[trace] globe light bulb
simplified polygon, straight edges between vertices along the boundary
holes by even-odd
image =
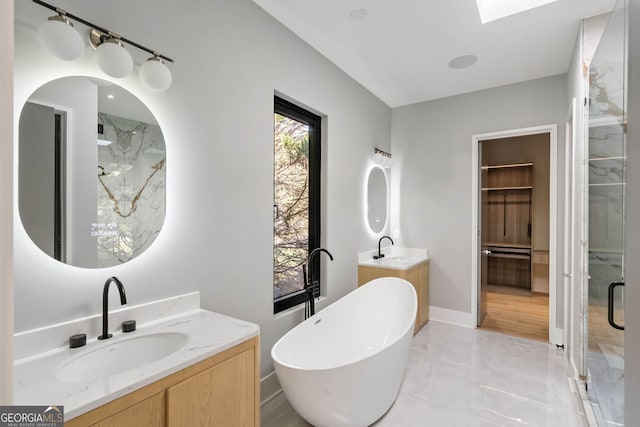
[[[148,59],[145,63],[140,66],[139,73],[142,83],[149,89],[158,92],[166,91],[170,86],[172,82],[172,76],[170,71],[162,59],[156,56],[155,56]]]
[[[96,49],[96,60],[99,67],[108,75],[115,78],[122,78],[130,74],[133,69],[133,60],[130,53],[125,49],[121,41],[115,38],[111,37],[105,39]]]
[[[37,39],[43,48],[52,55],[59,59],[67,61],[75,60],[79,58],[83,55],[85,47],[84,41],[69,19],[61,15],[57,15],[51,17],[38,28],[37,33]]]

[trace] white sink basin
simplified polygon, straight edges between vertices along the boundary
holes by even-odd
[[[384,257],[379,259],[374,259],[378,252],[377,250],[360,253],[358,255],[358,265],[399,270],[408,270],[420,264],[429,260],[427,250],[419,248],[408,248],[392,246],[384,249]]]
[[[72,382],[93,380],[135,369],[159,360],[172,354],[180,349],[187,343],[188,337],[184,333],[164,332],[137,336],[121,339],[113,338],[114,342],[103,345],[94,349],[88,349],[62,365],[55,374],[58,379],[64,382]]]
[[[382,268],[394,269],[401,270],[407,270],[418,264],[427,260],[427,257],[411,256],[393,256],[391,257],[386,257],[378,259],[370,259],[359,261],[359,265],[370,266]]]
[[[408,257],[395,257],[391,258],[384,258],[379,260],[379,266],[382,267],[398,269],[403,269],[408,268],[420,262],[421,260],[420,258]]]

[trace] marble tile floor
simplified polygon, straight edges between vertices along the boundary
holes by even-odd
[[[597,425],[608,426],[620,426],[624,425],[624,360],[620,354],[623,352],[622,347],[618,347],[611,345],[600,345],[600,351],[589,351],[588,356],[589,378],[589,394]]]
[[[375,423],[376,427],[475,426],[479,427],[498,426],[526,426],[575,427],[587,425],[578,402],[579,398],[573,391],[573,381],[569,381],[568,365],[562,350],[541,342],[475,329],[460,327],[431,321],[414,338],[410,352],[408,365],[399,395],[391,409]],[[261,423],[262,427],[295,427],[310,426],[293,409],[281,392],[261,407]]]

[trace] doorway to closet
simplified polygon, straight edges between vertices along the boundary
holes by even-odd
[[[478,318],[478,327],[507,334],[549,342],[549,312],[550,182],[550,132],[479,141],[480,177],[479,205],[480,229],[480,307]]]

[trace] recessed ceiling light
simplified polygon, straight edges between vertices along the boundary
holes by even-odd
[[[354,9],[349,13],[349,17],[353,20],[361,20],[365,19],[368,13],[367,10],[363,9]]]
[[[557,1],[558,0],[476,0],[481,20],[483,24],[499,19],[519,13],[541,6]]]
[[[461,69],[470,67],[476,63],[478,59],[476,55],[464,55],[453,58],[450,62],[449,60],[448,66],[453,69]]]
[[[113,94],[109,94],[108,93],[107,98],[112,100],[114,99],[114,95]]]

